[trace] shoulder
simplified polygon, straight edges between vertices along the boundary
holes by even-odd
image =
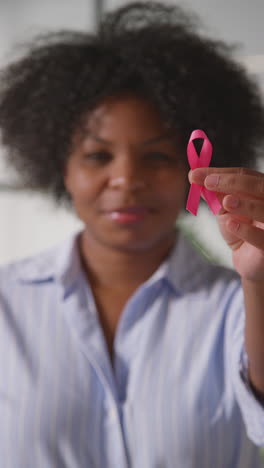
[[[199,248],[192,243],[188,238],[184,237],[181,244],[185,262],[179,263],[182,288],[182,300],[185,307],[192,312],[192,316],[193,324],[197,319],[197,326],[204,325],[205,329],[211,330],[211,325],[216,331],[219,326],[219,331],[224,330],[228,324],[228,329],[237,330],[244,320],[244,302],[242,286],[240,277],[235,270],[218,264],[210,259],[205,257]],[[177,275],[178,268],[175,270]]]
[[[58,246],[56,246],[42,251],[30,256],[9,263],[5,265],[0,266],[0,280],[8,279],[12,281],[20,281],[36,278],[40,276],[42,277],[46,276],[52,272],[54,266],[56,255],[58,251]]]
[[[173,254],[171,265],[172,276],[184,293],[194,294],[196,293],[203,294],[207,296],[215,295],[218,291],[220,295],[227,291],[241,288],[241,281],[239,275],[232,269],[219,264],[205,254],[202,248],[187,237],[184,233],[180,233],[176,248]]]
[[[0,288],[12,283],[24,284],[28,282],[38,282],[47,280],[55,277],[60,271],[63,264],[71,260],[70,256],[74,246],[75,246],[77,237],[78,234],[74,234],[69,236],[65,239],[54,245],[33,255],[0,266]]]

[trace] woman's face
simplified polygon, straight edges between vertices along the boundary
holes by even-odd
[[[176,138],[169,134],[155,108],[148,102],[138,97],[127,96],[107,99],[87,117],[83,129],[74,135],[73,148],[65,169],[65,186],[71,197],[76,212],[85,225],[86,238],[97,245],[118,249],[133,251],[149,249],[161,244],[168,245],[168,241],[174,238],[175,221],[185,201],[187,178],[187,171],[182,155],[177,147]]]

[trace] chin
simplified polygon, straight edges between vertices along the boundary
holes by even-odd
[[[166,247],[174,242],[175,234],[175,230],[169,234],[157,236],[154,237],[149,235],[150,236],[129,236],[117,239],[118,238],[112,239],[109,237],[106,239],[100,241],[107,247],[117,251],[124,252],[146,252],[155,248],[159,248],[162,246]]]

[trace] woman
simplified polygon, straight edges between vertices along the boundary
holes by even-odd
[[[57,201],[69,203],[83,222],[83,230],[60,245],[31,258],[1,268],[0,388],[1,402],[0,457],[5,468],[159,467],[204,468],[254,468],[260,466],[258,448],[264,442],[264,413],[262,400],[264,393],[264,318],[263,314],[264,286],[264,175],[250,168],[263,147],[263,109],[257,87],[234,60],[228,47],[200,34],[194,23],[181,9],[156,3],[136,2],[105,16],[97,34],[62,33],[37,41],[25,55],[1,72],[0,125],[9,160],[20,172],[26,186],[51,194]],[[174,225],[185,203],[190,182],[200,184],[217,193],[223,207],[217,218],[222,234],[233,252],[234,271],[210,264],[201,258]],[[191,131],[202,128],[215,146],[212,167],[188,172],[186,147]]]

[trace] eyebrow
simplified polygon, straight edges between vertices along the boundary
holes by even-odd
[[[151,138],[139,143],[139,146],[144,146],[148,145],[162,141],[167,140],[172,140],[173,138],[172,136],[167,133],[168,134],[159,135],[161,136]],[[99,143],[111,145],[114,143],[110,141],[103,139],[98,136],[94,134],[89,131],[85,131],[84,138],[85,140],[87,137],[92,139]]]

